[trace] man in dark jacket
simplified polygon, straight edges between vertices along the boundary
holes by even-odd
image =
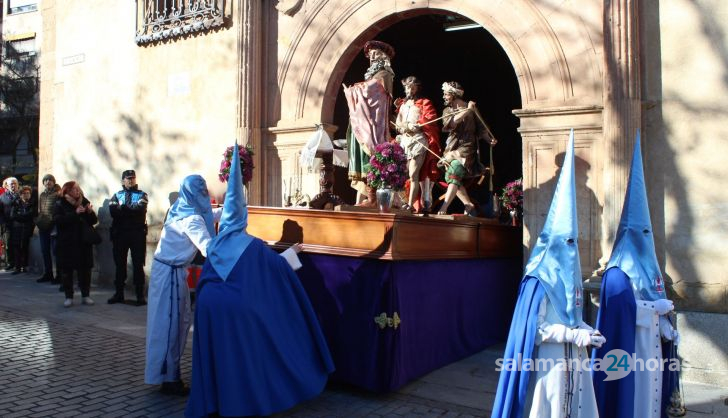
[[[115,282],[116,292],[113,297],[108,300],[109,304],[125,302],[124,289],[127,273],[127,255],[131,252],[133,271],[133,279],[135,287],[138,306],[146,305],[144,294],[145,280],[143,268],[145,262],[146,248],[146,235],[147,231],[146,216],[148,198],[147,194],[137,188],[135,170],[125,170],[122,174],[122,182],[123,188],[111,197],[109,207],[112,218],[111,237],[116,268]]]
[[[3,185],[6,190],[0,197],[0,207],[2,210],[2,222],[3,228],[2,235],[2,239],[5,245],[6,266],[5,271],[13,271],[15,268],[14,264],[15,258],[15,254],[14,249],[11,243],[13,241],[11,223],[10,219],[11,211],[14,201],[18,199],[19,181],[14,177],[10,177],[4,180]]]
[[[44,264],[44,274],[36,282],[47,282],[49,281],[53,284],[60,284],[60,281],[55,278],[53,270],[53,260],[55,257],[55,238],[51,235],[54,227],[53,218],[53,212],[60,188],[54,176],[50,174],[46,174],[42,179],[42,183],[45,189],[39,196],[38,213],[35,223],[38,228],[40,245]]]

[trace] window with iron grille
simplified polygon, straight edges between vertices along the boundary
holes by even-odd
[[[138,0],[138,16],[136,36],[136,42],[140,45],[194,34],[207,31],[224,26],[230,19],[230,11],[225,0]]]
[[[33,37],[31,38],[20,39],[14,40],[9,40],[5,46],[5,55],[18,56],[20,57],[25,56],[31,56],[36,54],[35,45],[35,38]]]
[[[0,70],[3,76],[7,76],[8,74],[12,74],[13,78],[21,78],[28,77],[32,78],[38,75],[38,59],[37,55],[35,37],[25,38],[12,40],[8,40],[2,43],[2,62]]]

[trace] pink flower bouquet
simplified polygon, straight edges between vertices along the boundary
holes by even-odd
[[[367,171],[367,182],[369,186],[376,189],[385,188],[390,188],[394,190],[402,190],[408,177],[405,152],[399,144],[395,143],[386,142],[376,146],[375,152],[371,157],[369,163],[366,167]]]
[[[503,205],[508,211],[515,211],[520,213],[522,211],[523,203],[523,196],[522,179],[517,179],[517,180],[507,183],[503,189],[500,198]]]
[[[248,146],[238,148],[243,179],[243,183],[247,184],[252,178],[254,166],[253,161],[253,156],[254,154],[252,148]],[[219,179],[222,182],[227,182],[228,178],[229,178],[233,152],[233,146],[229,146],[223,154],[224,157],[220,164]]]

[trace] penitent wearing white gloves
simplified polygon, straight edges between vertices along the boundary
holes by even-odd
[[[666,299],[656,299],[654,303],[655,312],[659,315],[659,328],[662,338],[669,341],[673,341],[675,345],[679,345],[680,336],[677,330],[675,330],[670,321],[665,315],[674,310],[674,305],[673,301]]]
[[[573,343],[582,348],[591,345],[599,348],[607,341],[601,334],[582,322],[579,328],[571,329],[562,324],[553,324],[543,323],[538,330],[541,342],[564,343]]]
[[[680,339],[680,335],[678,331],[674,329],[669,319],[664,316],[659,316],[659,326],[660,334],[662,338],[669,341],[673,341],[675,345],[679,345]]]

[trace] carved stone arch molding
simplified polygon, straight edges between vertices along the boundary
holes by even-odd
[[[279,126],[313,122],[330,122],[337,93],[346,70],[365,42],[396,22],[422,14],[455,12],[482,25],[496,38],[510,59],[518,78],[523,108],[562,106],[566,104],[601,104],[600,52],[601,48],[600,13],[592,26],[580,15],[575,2],[561,2],[557,9],[537,8],[531,0],[516,0],[507,2],[453,1],[406,1],[378,0],[366,1],[322,0],[314,4],[301,21],[291,40],[290,45],[279,67],[278,74],[280,93],[280,116]],[[556,15],[560,16],[555,22],[549,18]]]

